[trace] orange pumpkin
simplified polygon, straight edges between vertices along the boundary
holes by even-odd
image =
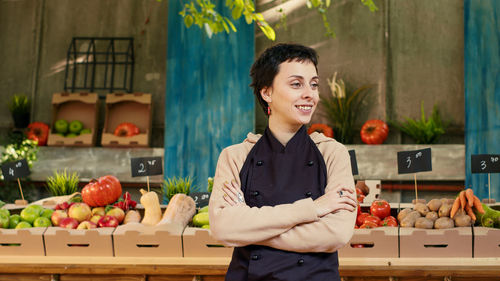
[[[310,134],[314,132],[322,133],[323,134],[327,137],[334,138],[334,136],[333,129],[329,126],[325,124],[317,123],[315,123],[311,125],[308,130],[308,134]]]
[[[118,199],[119,199],[122,193],[122,188],[120,183],[118,179],[111,175],[107,175],[97,179],[93,179],[83,188],[81,193],[83,202],[87,204],[92,207],[103,206],[114,203]]]

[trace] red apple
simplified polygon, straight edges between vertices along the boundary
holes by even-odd
[[[77,229],[90,229],[97,228],[97,224],[93,222],[89,221],[84,221],[80,223],[77,227]]]
[[[59,226],[63,228],[74,229],[76,229],[79,224],[79,222],[74,218],[68,217],[61,220]]]
[[[113,216],[105,215],[105,216],[101,218],[98,222],[98,226],[101,227],[117,227],[119,224],[118,220]]]
[[[98,221],[104,216],[98,215],[93,215],[90,219],[90,221],[96,224],[98,224]]]
[[[75,204],[71,205],[68,211],[68,216],[75,219],[79,222],[85,221],[90,219],[92,215],[90,207],[85,203],[73,203]]]
[[[125,215],[125,213],[122,209],[118,207],[114,207],[113,209],[109,210],[106,214],[106,215],[115,217],[118,221],[120,223],[122,223],[124,219]]]
[[[105,208],[103,207],[94,207],[91,212],[92,216],[97,215],[103,216],[107,213],[105,213]]]
[[[68,217],[67,212],[64,210],[56,210],[52,213],[51,218],[52,224],[55,226],[59,226],[61,220]]]

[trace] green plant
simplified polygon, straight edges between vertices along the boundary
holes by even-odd
[[[174,177],[172,178],[168,178],[163,181],[162,188],[162,192],[165,197],[170,201],[170,200],[174,195],[178,193],[182,193],[188,195],[192,189],[192,185],[193,181],[191,177],[181,178]]]
[[[442,121],[437,107],[438,106],[434,105],[432,113],[429,119],[426,119],[424,108],[424,104],[422,100],[421,107],[421,119],[411,119],[407,117],[404,117],[406,121],[402,123],[390,121],[390,124],[409,136],[416,141],[417,144],[431,144],[436,143],[439,137],[445,133],[445,126]]]
[[[188,28],[194,24],[205,31],[209,38],[214,34],[225,31],[226,33],[237,32],[232,20],[227,17],[221,15],[222,8],[217,6],[210,0],[195,0],[184,4],[183,10],[178,13],[184,18],[184,23]],[[243,15],[247,24],[256,23],[268,39],[275,41],[275,31],[267,22],[261,13],[255,12],[255,0],[226,0],[225,5],[231,12],[231,16],[233,20],[237,20]],[[327,11],[332,1],[330,0],[307,0],[305,3],[308,9],[316,9],[322,18],[324,27],[326,30],[326,35],[334,38],[335,34],[329,23],[327,16]],[[361,0],[361,3],[369,8],[373,12],[377,11],[378,9],[373,0]],[[282,9],[279,13],[285,13]],[[282,15],[281,20],[286,19]],[[281,1],[286,3],[286,0]]]
[[[211,193],[213,189],[213,178],[211,177],[208,178],[207,192]]]
[[[25,114],[30,112],[30,102],[27,96],[26,96],[22,94],[15,94],[11,99],[10,103],[9,104],[9,109],[12,114]]]
[[[64,171],[54,171],[53,176],[49,176],[46,181],[47,187],[47,191],[53,196],[70,195],[77,191],[79,180],[79,176],[77,172],[69,173],[65,168]]]
[[[352,92],[346,90],[345,82],[341,79],[337,79],[337,72],[332,76],[332,80],[328,80],[332,95],[320,100],[320,102],[324,108],[330,124],[334,129],[335,133],[335,138],[340,142],[344,144],[349,144],[353,143],[355,132],[354,127],[359,111],[361,103],[366,95],[366,92],[371,86],[363,86]]]
[[[20,160],[25,158],[27,162],[30,169],[33,167],[33,163],[37,160],[37,155],[39,148],[36,141],[25,139],[20,143],[14,143],[8,144],[2,154],[0,161],[0,165],[3,165],[5,163]],[[0,177],[3,181],[3,174]]]

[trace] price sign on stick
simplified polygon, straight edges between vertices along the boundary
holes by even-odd
[[[431,148],[426,148],[426,149],[410,151],[402,151],[397,153],[398,170],[398,174],[414,173],[415,190],[416,198],[416,202],[418,202],[418,197],[416,172],[432,171],[432,165]]]
[[[28,176],[30,173],[29,167],[27,162],[26,159],[21,159],[21,160],[5,163],[1,168],[3,176],[6,181],[13,180],[17,180],[21,196],[23,202],[27,204],[27,203],[24,199],[24,197],[21,184],[19,178]]]
[[[357,175],[359,174],[358,169],[356,157],[355,150],[349,150],[350,159],[352,172],[353,175]]]
[[[210,197],[210,193],[206,192],[193,192],[195,193],[191,193],[188,195],[192,197],[196,204],[196,208],[201,208],[208,205]]]
[[[131,158],[131,165],[132,177],[147,176],[147,183],[148,191],[150,191],[149,180],[149,176],[156,175],[161,175],[163,172],[162,157],[140,157],[136,158]]]
[[[490,176],[491,173],[500,173],[500,155],[496,154],[479,154],[475,155],[471,155],[471,173],[488,173],[488,192],[489,196],[488,201],[491,202]]]

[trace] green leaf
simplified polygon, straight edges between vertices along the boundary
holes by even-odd
[[[231,21],[227,18],[225,18],[227,23],[230,27],[233,32],[237,32],[237,30],[232,22],[233,21]]]
[[[251,15],[245,14],[245,20],[247,24],[251,24],[253,21],[253,19]]]
[[[275,40],[275,32],[273,28],[268,25],[259,25],[260,28],[263,32],[265,36],[269,39],[273,41]]]
[[[188,28],[193,24],[194,20],[192,16],[190,15],[188,15],[184,17],[184,22],[187,28]]]
[[[331,4],[331,0],[326,0],[325,3],[326,7],[328,8]]]
[[[236,6],[232,11],[232,15],[233,19],[239,19],[241,17],[243,9],[242,7],[238,7]]]
[[[306,3],[307,8],[311,9],[312,7],[312,5],[311,0],[307,0]]]

